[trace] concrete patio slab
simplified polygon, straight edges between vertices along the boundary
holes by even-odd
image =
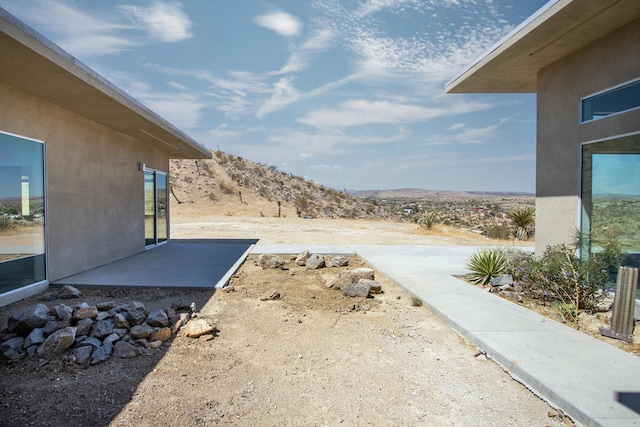
[[[197,288],[220,288],[226,283],[248,255],[256,241],[252,239],[182,239],[172,240],[168,243],[121,260],[55,281],[52,286],[72,285],[77,286],[113,286],[136,287],[174,287]]]

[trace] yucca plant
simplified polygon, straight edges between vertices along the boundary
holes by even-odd
[[[420,220],[420,223],[421,227],[428,229],[432,229],[433,225],[437,222],[438,218],[438,215],[434,212],[429,212],[424,214]]]
[[[535,223],[535,208],[532,206],[519,206],[507,212],[507,216],[515,223],[516,229],[515,235],[517,239],[524,240],[528,239]]]
[[[484,286],[488,284],[492,278],[496,277],[504,273],[506,265],[506,256],[500,249],[487,249],[486,248],[478,251],[471,256],[467,263],[467,268],[472,272],[466,276],[473,283]]]

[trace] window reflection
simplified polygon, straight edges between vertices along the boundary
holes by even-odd
[[[585,122],[640,107],[640,81],[635,81],[600,94],[585,98],[582,102],[582,122]]]

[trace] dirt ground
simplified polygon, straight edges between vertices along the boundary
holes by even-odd
[[[288,261],[288,270],[262,270],[251,256],[231,280],[234,291],[134,289],[82,289],[81,303],[142,301],[148,309],[166,308],[179,299],[196,303],[199,317],[215,321],[219,333],[211,342],[178,335],[161,347],[132,359],[112,359],[86,368],[59,359],[45,360],[36,357],[16,361],[0,360],[0,426],[91,426],[330,425],[389,425],[564,426],[572,423],[486,358],[425,307],[416,305],[412,298],[378,273],[384,292],[368,299],[343,297],[341,293],[324,286],[341,271],[366,265],[356,257],[351,257],[350,266],[309,271]],[[344,223],[299,221],[308,228],[284,231],[272,218],[262,218],[261,243],[303,243],[315,235],[317,244],[370,244],[387,241],[394,224],[381,223],[377,233],[374,225],[362,221],[348,230]],[[242,231],[220,236],[220,230],[234,230],[230,224],[211,231],[213,221],[199,224],[173,224],[173,237],[253,237]],[[426,236],[414,226],[396,235],[395,244],[431,241],[435,244],[459,244],[472,236],[448,238],[442,229]],[[0,329],[5,327],[8,315],[40,300],[37,296],[0,309]],[[259,298],[275,289],[282,298],[264,301]],[[328,232],[332,238],[324,241],[319,238]],[[60,300],[46,303],[53,307]]]

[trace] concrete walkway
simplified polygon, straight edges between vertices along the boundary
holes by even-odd
[[[589,426],[640,426],[640,357],[635,356],[489,293],[452,276],[467,273],[465,265],[468,258],[478,247],[443,246],[439,247],[413,246],[361,246],[317,247],[257,245],[251,253],[298,253],[305,249],[323,254],[357,254],[408,292],[421,298],[429,308],[450,324],[452,328],[483,350],[513,376],[552,405],[561,409],[579,423]]]

